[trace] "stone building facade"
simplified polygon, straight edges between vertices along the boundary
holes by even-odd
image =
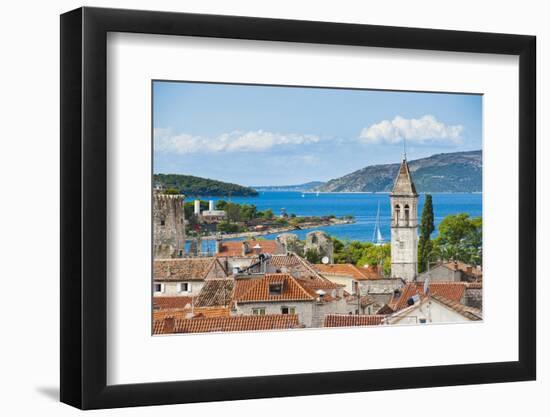
[[[398,278],[402,278],[409,282],[416,280],[418,268],[418,196],[411,176],[406,158],[404,156],[390,196],[392,218],[391,227],[391,277]]]
[[[153,253],[155,259],[164,258],[174,258],[183,257],[185,250],[185,227],[184,204],[184,195],[178,195],[164,194],[162,189],[155,189],[153,199]]]
[[[322,231],[312,231],[307,234],[304,249],[304,253],[307,253],[308,250],[314,250],[318,252],[321,257],[328,257],[329,263],[333,263],[334,254],[334,250],[333,243],[328,234]]]

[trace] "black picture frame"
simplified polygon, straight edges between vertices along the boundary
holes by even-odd
[[[61,15],[61,214],[61,401],[81,409],[90,409],[322,394],[532,380],[536,378],[536,130],[536,38],[531,36],[289,20],[147,11],[93,8],[84,7]],[[265,376],[107,386],[107,311],[107,180],[106,41],[108,32],[120,32],[328,44],[514,55],[519,56],[519,311],[519,361],[508,362]]]

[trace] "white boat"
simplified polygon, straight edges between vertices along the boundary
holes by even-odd
[[[384,239],[381,233],[380,226],[380,204],[378,201],[378,207],[375,225],[373,232],[372,242],[373,242],[377,245],[381,245],[385,243]]]

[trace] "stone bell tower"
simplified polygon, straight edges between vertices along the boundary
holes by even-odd
[[[183,257],[185,252],[185,230],[184,207],[184,195],[179,195],[165,194],[163,187],[155,187],[153,195],[153,255],[155,259],[162,258],[172,258]]]
[[[418,259],[418,219],[417,212],[418,196],[410,173],[408,163],[404,154],[393,189],[390,195],[392,217],[391,228],[391,277],[401,277],[408,282],[416,280],[418,268],[417,269]]]

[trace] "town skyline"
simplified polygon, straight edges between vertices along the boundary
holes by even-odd
[[[482,99],[481,95],[290,87],[154,81],[153,105],[154,172],[191,175],[251,186],[286,185],[300,184],[312,181],[326,181],[349,173],[367,166],[399,162],[403,151],[403,138],[406,138],[407,159],[412,160],[430,156],[434,154],[482,149]]]

